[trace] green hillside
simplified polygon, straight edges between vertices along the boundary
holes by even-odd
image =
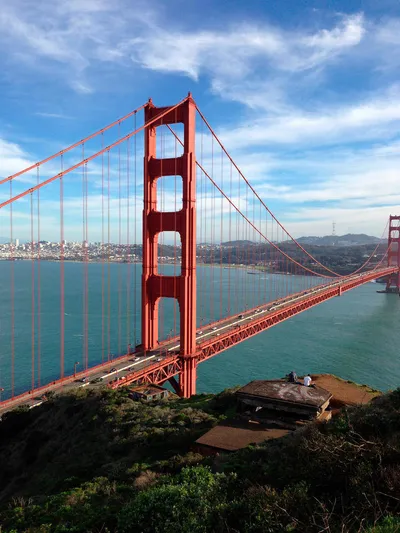
[[[94,532],[195,533],[218,532],[315,532],[342,533],[351,532],[386,533],[400,531],[400,389],[379,398],[367,406],[346,410],[326,424],[313,424],[287,437],[226,455],[206,459],[190,451],[192,443],[205,431],[233,412],[235,401],[232,390],[216,395],[201,395],[188,400],[169,400],[152,406],[130,401],[125,390],[99,391],[81,390],[73,395],[59,397],[31,411],[9,413],[0,424],[0,533]]]

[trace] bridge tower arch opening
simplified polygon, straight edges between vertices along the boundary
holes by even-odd
[[[388,266],[396,266],[400,267],[400,216],[396,215],[390,215],[389,221],[388,244]],[[395,273],[391,274],[388,278],[386,286],[386,292],[395,293],[400,294],[400,269]]]
[[[156,119],[158,115],[166,113],[160,120],[154,122],[145,129],[143,236],[142,305],[142,343],[144,352],[158,347],[159,322],[159,301],[161,297],[174,298],[178,301],[180,314],[180,347],[181,371],[179,381],[179,394],[184,397],[189,397],[196,393],[196,375],[197,371],[196,354],[196,171],[195,148],[195,124],[196,110],[195,103],[190,96],[178,106],[171,109],[155,107],[150,99],[145,109],[145,122]],[[159,235],[162,231],[179,233],[181,240],[181,275],[170,276],[161,275],[158,268],[158,251]],[[172,124],[183,124],[183,153],[178,157],[167,158],[157,157],[157,127]],[[157,183],[160,178],[177,175],[182,178],[182,208],[178,211],[160,211],[157,202]]]

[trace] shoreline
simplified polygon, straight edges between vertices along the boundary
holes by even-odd
[[[136,265],[142,265],[142,262],[134,261],[135,262],[114,260],[107,261],[99,260],[92,260],[64,259],[63,261],[59,259],[35,258],[0,258],[0,263],[5,262],[26,262],[39,261],[51,263],[60,263],[62,262],[67,263],[100,264],[113,264]],[[288,276],[302,276],[305,274],[295,274],[290,272],[276,271],[262,267],[258,265],[246,265],[240,264],[230,265],[227,263],[197,263],[196,267],[218,268],[226,270],[234,270],[241,269],[256,270],[256,272],[248,272],[252,275],[265,274],[276,274]],[[165,265],[176,266],[175,263],[159,262],[158,264],[160,268]]]

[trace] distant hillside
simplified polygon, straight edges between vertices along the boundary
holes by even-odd
[[[300,244],[319,246],[352,246],[375,245],[379,243],[386,243],[386,240],[382,240],[376,237],[363,234],[347,234],[340,236],[334,236],[330,235],[321,237],[313,236],[306,236],[296,239]],[[246,247],[250,245],[259,245],[259,242],[255,242],[247,240],[235,240],[221,243],[223,247]],[[208,244],[204,243],[202,244],[198,244],[198,246],[203,246]]]
[[[259,243],[253,241],[245,240],[235,240],[233,241],[222,242],[222,246],[230,247],[228,246],[245,246],[259,244]]]
[[[296,239],[299,243],[304,244],[322,246],[354,246],[372,244],[377,244],[381,242],[387,242],[376,237],[371,236],[364,234],[348,234],[340,236],[334,236],[330,235],[322,237],[311,236],[307,236]]]

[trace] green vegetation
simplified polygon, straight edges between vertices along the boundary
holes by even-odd
[[[400,389],[375,399],[370,405],[344,410],[329,423],[312,425],[282,439],[251,447],[236,453],[204,458],[190,449],[198,436],[234,411],[235,399],[232,391],[225,391],[219,395],[200,395],[188,400],[168,400],[150,405],[130,401],[125,390],[95,392],[82,389],[73,395],[56,397],[34,410],[9,413],[0,425],[0,533],[103,532],[183,533],[232,532],[261,533],[268,532],[389,533],[400,532]]]

